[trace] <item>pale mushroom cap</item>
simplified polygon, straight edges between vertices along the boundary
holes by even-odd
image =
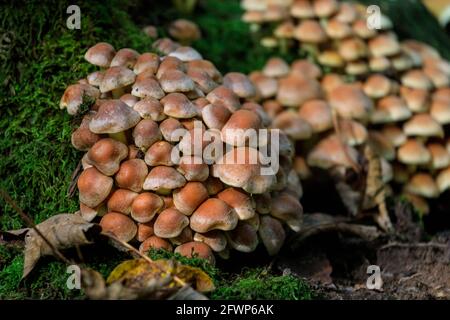
[[[427,90],[432,89],[433,85],[431,81],[425,73],[421,70],[411,70],[402,76],[401,81],[404,86],[415,89],[422,89]]]
[[[431,162],[430,164],[432,169],[441,169],[445,168],[450,165],[450,154],[445,147],[445,146],[439,143],[431,143],[427,145],[427,149],[428,149],[431,155]]]
[[[165,120],[166,116],[163,111],[163,108],[160,102],[156,99],[151,97],[147,97],[137,102],[133,107],[134,110],[139,113],[140,117],[144,119],[150,119],[154,121],[160,121]]]
[[[141,244],[139,248],[139,252],[143,254],[147,253],[149,250],[153,249],[157,250],[162,249],[166,250],[170,252],[174,250],[170,242],[166,240],[156,236],[152,235],[143,242]]]
[[[392,95],[385,97],[378,101],[375,111],[371,114],[371,123],[383,123],[396,122],[406,120],[410,118],[412,114],[411,110],[408,107],[403,99],[397,96]]]
[[[154,231],[155,235],[164,238],[172,238],[176,237],[181,234],[182,230],[189,225],[189,218],[184,215],[175,208],[169,208],[162,211],[157,217],[154,224]]]
[[[268,252],[268,254],[272,256],[278,253],[283,245],[286,236],[282,224],[278,220],[267,215],[260,216],[260,227],[258,233],[262,241]]]
[[[369,60],[369,67],[371,71],[376,72],[383,72],[387,70],[391,67],[391,63],[389,59],[385,57],[374,57]]]
[[[382,75],[377,74],[369,77],[366,81],[363,86],[363,89],[367,96],[372,97],[370,98],[377,99],[382,98],[386,96],[390,93],[391,93],[392,88],[390,79]]]
[[[431,160],[431,156],[428,150],[422,142],[418,140],[414,139],[410,139],[400,147],[397,152],[397,157],[400,162],[413,165],[426,164]]]
[[[259,242],[257,233],[257,229],[255,228],[249,223],[245,221],[240,221],[236,227],[236,228],[230,231],[226,232],[226,236],[228,241],[228,244],[237,251],[249,253],[249,252],[253,252],[256,248]]]
[[[152,220],[156,214],[162,210],[164,206],[164,202],[162,198],[155,194],[148,192],[143,192],[138,195],[133,201],[131,208],[131,215],[135,221],[142,223],[146,223]]]
[[[347,119],[339,120],[339,126],[342,139],[350,146],[360,145],[367,141],[368,137],[368,133],[365,127],[361,123],[351,120]]]
[[[127,157],[128,153],[128,147],[124,144],[116,140],[109,138],[105,138],[96,142],[88,151],[86,159],[88,163],[94,166],[103,174],[110,176],[114,174],[119,170],[120,162]]]
[[[328,38],[324,30],[318,22],[314,20],[302,20],[299,25],[295,28],[294,33],[294,37],[298,40],[303,42],[317,44],[325,42]]]
[[[428,198],[435,198],[439,196],[439,189],[432,176],[426,173],[417,173],[411,177],[409,181],[405,187],[406,191],[410,192],[410,193],[414,194]]]
[[[109,44],[104,42],[100,42],[88,49],[88,50],[85,54],[84,58],[90,63],[98,66],[104,68],[108,68],[115,54],[115,49]]]
[[[406,102],[409,109],[414,112],[424,112],[428,111],[429,105],[429,94],[428,90],[420,89],[413,89],[402,86],[400,89],[400,93],[402,97]]]
[[[325,30],[328,36],[333,39],[342,39],[347,37],[351,35],[352,33],[352,29],[349,24],[340,21],[334,18],[330,20],[329,20],[325,28]]]
[[[116,174],[115,179],[118,186],[122,188],[128,189],[133,191],[138,192],[142,191],[142,187],[146,177],[148,174],[148,168],[146,164],[143,160],[139,159],[131,159],[121,163],[119,170]]]
[[[123,102],[119,100],[109,100],[103,103],[102,103],[98,111],[91,121],[89,125],[89,129],[94,133],[116,133],[124,131],[130,128],[135,126],[141,119],[138,113],[128,106]]]
[[[404,124],[403,128],[406,135],[411,136],[416,136],[433,137],[431,136],[444,137],[444,132],[442,126],[428,114],[424,113],[425,114],[418,114],[414,115],[411,119]]]
[[[110,64],[110,67],[114,67],[121,66],[132,69],[134,66],[139,56],[139,53],[132,49],[128,48],[124,48],[117,51],[117,52],[112,60]]]
[[[318,99],[322,97],[322,93],[320,85],[315,79],[307,78],[293,74],[289,76],[279,80],[279,88],[276,99],[283,105],[287,107],[294,107],[298,108],[305,102],[309,100]]]
[[[203,233],[213,230],[222,230],[224,231],[233,230],[236,226],[238,222],[238,216],[233,208],[229,206],[222,200],[214,198],[210,198],[201,204],[192,215],[190,219],[190,228],[196,232]]]
[[[190,242],[181,245],[176,248],[174,252],[180,254],[189,258],[191,258],[195,256],[208,260],[211,264],[215,264],[215,260],[214,255],[210,247],[206,244],[202,242]]]
[[[100,92],[105,93],[117,89],[126,87],[129,85],[133,84],[136,78],[136,74],[131,70],[125,67],[121,66],[115,66],[107,69],[104,73],[102,81],[100,85]]]
[[[345,68],[345,72],[349,75],[357,76],[361,76],[366,75],[369,71],[369,67],[367,63],[363,60],[358,60],[356,61],[352,61],[348,62]]]
[[[256,89],[246,75],[241,73],[235,72],[230,72],[225,75],[223,79],[223,85],[233,91],[238,97],[243,98],[250,98],[256,95]]]
[[[265,76],[270,77],[280,77],[285,76],[290,72],[290,68],[288,64],[281,58],[277,57],[273,57],[268,60],[264,66],[262,71]]]
[[[188,92],[194,90],[195,84],[192,79],[183,72],[179,70],[174,69],[170,69],[163,73],[159,79],[160,84],[162,88],[166,93],[179,92]]]
[[[135,74],[139,74],[145,71],[155,75],[157,71],[160,63],[160,59],[158,55],[154,53],[152,53],[146,52],[148,53],[144,53],[138,57],[134,66],[133,70]]]
[[[303,208],[297,198],[293,196],[286,192],[283,192],[272,198],[271,215],[285,222],[293,231],[298,232],[301,228],[303,212]]]
[[[175,50],[170,53],[169,52],[169,56],[175,57],[185,62],[189,61],[198,60],[202,60],[203,58],[199,52],[191,47],[181,46]]]
[[[297,113],[294,111],[288,110],[282,112],[275,117],[272,124],[273,127],[283,130],[289,137],[295,140],[304,140],[309,139],[312,135],[313,130],[309,122],[305,120]]]
[[[327,102],[323,100],[310,100],[301,106],[299,112],[299,116],[310,124],[314,132],[317,133],[325,131],[333,127],[331,109]]]
[[[217,198],[223,201],[235,210],[240,220],[246,220],[252,218],[255,214],[255,204],[252,198],[247,194],[235,188],[228,188],[217,194]]]
[[[385,56],[392,56],[400,52],[400,45],[396,37],[391,34],[379,34],[374,38],[369,41],[369,49],[372,55],[376,57]]]
[[[153,168],[152,168],[144,182],[143,189],[155,191],[159,193],[165,193],[168,191],[179,188],[185,185],[186,179],[177,171],[173,167],[158,166]]]
[[[431,103],[430,114],[437,122],[438,122],[442,125],[445,125],[450,123],[450,101],[436,100],[435,100]]]
[[[91,167],[83,171],[77,180],[77,184],[79,192],[79,198],[80,202],[91,208],[93,208],[97,206],[106,199],[110,192],[112,188],[113,184],[113,179],[110,177],[104,175],[95,168]]]
[[[181,212],[186,215],[191,215],[200,204],[207,200],[209,196],[206,187],[200,182],[189,182],[181,188],[174,191],[173,194],[173,199],[175,207]]]
[[[227,240],[224,233],[222,231],[218,230],[214,230],[204,233],[195,233],[193,239],[197,242],[202,242],[208,245],[213,251],[218,252],[222,251],[226,248],[227,244]]]
[[[139,74],[136,80],[132,86],[131,94],[135,96],[141,98],[148,98],[153,97],[151,98],[159,99],[164,98],[165,94],[158,81],[147,71],[146,71]]]
[[[368,55],[368,50],[366,45],[365,42],[358,38],[350,38],[342,41],[338,49],[339,54],[341,55],[344,60],[349,61],[355,61],[359,59],[364,58]]]
[[[391,141],[394,147],[398,147],[405,143],[407,139],[407,136],[406,136],[401,128],[395,125],[389,125],[382,128],[382,134],[386,136],[387,139]]]
[[[448,167],[440,172],[437,177],[436,180],[437,186],[438,184],[439,191],[443,193],[445,191],[450,188],[450,167]]]
[[[100,222],[101,227],[103,232],[109,232],[113,234],[122,241],[127,242],[131,241],[135,236],[137,232],[137,227],[135,223],[127,216],[120,213],[114,212],[109,212],[103,216]]]
[[[361,89],[353,85],[344,84],[335,88],[329,93],[328,100],[331,107],[335,109],[340,116],[344,118],[362,119],[366,119],[373,108],[373,104],[371,100],[367,97]]]
[[[335,135],[331,135],[326,138],[321,140],[308,155],[307,162],[309,166],[314,166],[319,167],[324,169],[328,169],[335,166],[340,166],[349,167],[356,161],[357,155],[357,151],[351,147],[346,145],[341,142],[339,138]]]
[[[138,195],[138,193],[125,189],[118,189],[113,191],[109,197],[107,202],[107,206],[108,212],[112,211],[122,213],[128,215],[131,211],[131,207],[134,200]]]

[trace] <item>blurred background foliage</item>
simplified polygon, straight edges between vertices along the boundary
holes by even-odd
[[[204,37],[193,44],[205,58],[213,61],[222,72],[237,71],[246,73],[262,67],[267,58],[274,54],[279,55],[290,61],[299,57],[297,52],[284,54],[261,47],[258,36],[250,32],[248,25],[240,21],[241,11],[238,0],[199,0],[193,13],[181,13],[175,9],[170,1],[142,0],[122,1],[118,0],[100,1],[77,0],[76,4],[81,8],[81,30],[70,30],[66,27],[67,7],[73,2],[49,0],[10,0],[0,2],[0,188],[8,191],[22,209],[33,217],[37,223],[56,213],[77,211],[77,201],[66,196],[72,173],[82,155],[70,145],[70,135],[77,121],[59,109],[59,100],[65,88],[95,69],[82,60],[86,49],[99,41],[109,42],[117,48],[130,47],[142,52],[151,50],[151,40],[141,31],[142,27],[149,24],[157,26],[161,36],[167,35],[165,29],[172,20],[182,17],[190,19],[199,24]],[[429,43],[438,49],[445,58],[450,59],[450,42],[448,36],[418,0],[361,0],[371,4],[380,4],[383,11],[391,17],[401,38],[413,38]],[[1,249],[0,254],[0,297],[18,298],[18,293],[13,290],[19,285],[22,262],[19,253]],[[57,297],[71,297],[56,289],[65,271],[57,262],[44,264],[41,276],[34,281],[29,280],[19,296],[50,297],[37,283],[45,284],[45,288],[55,290]],[[23,223],[12,209],[0,199],[0,229],[5,230],[23,227]]]

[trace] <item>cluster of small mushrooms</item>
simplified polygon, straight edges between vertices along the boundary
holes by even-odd
[[[259,101],[271,118],[273,127],[282,129],[293,141],[306,141],[309,148],[297,148],[294,165],[301,179],[307,179],[309,172],[308,167],[318,167],[329,170],[340,170],[344,168],[355,168],[358,164],[358,155],[363,154],[367,145],[381,159],[382,180],[386,183],[390,182],[424,214],[430,212],[426,199],[435,198],[450,188],[450,64],[442,58],[436,50],[425,44],[411,40],[400,42],[391,30],[392,24],[387,17],[382,16],[381,30],[368,29],[366,18],[366,7],[348,2],[332,0],[259,1],[243,0],[242,5],[247,11],[242,18],[252,24],[279,23],[273,35],[280,39],[297,39],[301,46],[314,46],[309,56],[310,60],[298,60],[289,65],[280,58],[271,58],[262,70],[251,73],[249,77],[257,88]]]
[[[164,248],[188,256],[196,255],[214,261],[214,252],[226,259],[230,249],[251,253],[261,241],[270,255],[276,254],[284,243],[286,227],[298,232],[302,222],[301,187],[297,174],[292,167],[293,147],[288,138],[277,129],[268,129],[268,133],[277,131],[280,137],[279,158],[280,168],[276,174],[263,175],[260,170],[266,165],[260,162],[261,152],[233,130],[262,129],[271,124],[262,106],[251,101],[257,91],[245,74],[232,72],[223,76],[212,63],[204,59],[195,49],[181,45],[169,39],[154,41],[154,51],[162,54],[148,52],[140,53],[128,48],[116,50],[108,43],[97,43],[86,52],[85,59],[100,69],[66,89],[59,105],[70,114],[83,116],[81,124],[72,134],[72,145],[85,153],[81,161],[83,170],[77,180],[80,205],[79,214],[88,221],[99,219],[104,232],[110,232],[123,241],[140,244],[140,251],[145,252],[151,248]],[[222,154],[213,152],[209,162],[204,159],[204,152],[213,145],[225,147]],[[201,134],[198,142],[196,135],[199,129],[201,133],[209,132],[211,140]],[[258,144],[269,143],[261,140]]]

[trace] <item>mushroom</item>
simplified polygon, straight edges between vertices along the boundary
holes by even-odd
[[[181,234],[182,230],[189,225],[189,218],[182,214],[181,212],[174,208],[169,208],[162,211],[157,217],[154,224],[154,231],[155,235],[164,238],[173,238]]]
[[[174,252],[186,257],[191,258],[196,257],[200,258],[205,259],[210,263],[214,265],[215,263],[215,259],[210,247],[206,244],[202,242],[190,242],[183,244],[175,248]]]
[[[256,214],[255,209],[255,204],[252,198],[247,194],[242,192],[235,188],[228,188],[217,194],[217,198],[223,201],[235,210],[240,220],[246,220],[252,218]]]
[[[272,256],[278,253],[282,246],[286,237],[285,232],[282,225],[278,220],[267,215],[260,216],[260,227],[258,233],[269,255]]]
[[[156,250],[163,249],[168,251],[172,251],[174,249],[173,248],[170,242],[166,240],[156,236],[151,236],[148,238],[143,242],[141,244],[139,248],[139,252],[143,254],[144,254],[151,250],[152,249]]]
[[[102,227],[102,231],[106,233],[111,233],[119,239],[125,242],[131,241],[135,236],[137,232],[137,227],[135,223],[127,216],[120,213],[114,212],[107,212],[102,218],[100,222],[100,226]]]
[[[188,182],[182,188],[178,189],[173,192],[173,199],[175,207],[182,213],[186,215],[191,215],[200,204],[207,200],[209,196],[206,187],[202,183],[198,182]]]
[[[117,189],[110,195],[107,204],[107,208],[109,212],[113,211],[129,215],[131,211],[132,204],[134,200],[138,195],[138,193],[125,189]]]
[[[125,67],[121,66],[114,66],[107,69],[104,73],[102,81],[100,85],[100,93],[112,92],[113,98],[118,98],[125,93],[125,88],[134,83],[136,76],[133,71]]]
[[[232,230],[225,233],[229,245],[236,250],[242,252],[246,252],[246,253],[254,251],[259,243],[258,239],[257,230],[252,225],[245,221],[240,221],[236,227]]]
[[[196,232],[203,233],[213,230],[222,230],[226,231],[233,230],[236,226],[238,222],[238,216],[233,208],[229,206],[222,200],[214,198],[209,198],[198,207],[190,217],[190,228]]]
[[[116,140],[109,138],[105,138],[98,141],[91,147],[87,153],[86,159],[89,164],[94,166],[102,173],[108,176],[112,176],[119,170],[120,166],[120,162],[127,157],[128,153],[128,149],[126,145]]]
[[[171,190],[179,188],[186,184],[186,179],[177,171],[173,167],[158,166],[151,169],[144,182],[143,187],[144,190],[151,190],[161,194],[168,194]]]
[[[164,202],[162,198],[155,194],[148,192],[143,192],[138,195],[133,201],[131,207],[131,215],[135,221],[142,223],[147,223],[152,220],[154,216],[164,208]]]
[[[79,110],[83,105],[83,103],[87,103],[90,99],[97,99],[100,95],[100,91],[96,88],[88,84],[74,84],[67,87],[60,101],[60,108],[62,109],[66,108],[68,113],[71,115],[75,115],[85,110]]]
[[[143,160],[139,159],[131,159],[125,161],[121,163],[119,170],[116,174],[115,178],[116,182],[119,187],[131,190],[135,192],[139,192],[142,191],[142,187],[145,179],[148,174],[148,169],[146,164]]]
[[[109,68],[111,61],[116,53],[114,47],[109,44],[105,42],[100,42],[88,49],[84,56],[85,60],[94,65],[98,66],[102,68]]]
[[[213,230],[205,233],[195,233],[193,239],[197,242],[202,242],[208,245],[213,251],[218,252],[224,251],[227,245],[227,240],[223,232],[219,230]]]

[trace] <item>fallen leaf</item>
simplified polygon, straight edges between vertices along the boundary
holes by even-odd
[[[76,214],[58,214],[35,226],[51,244],[57,249],[65,249],[73,247],[92,243],[91,239],[93,235],[100,233],[101,228],[96,224],[87,222],[80,216]],[[25,257],[23,273],[23,279],[30,273],[40,258],[47,255],[55,255],[54,251],[34,229],[28,229],[25,238],[25,249],[24,253]]]

